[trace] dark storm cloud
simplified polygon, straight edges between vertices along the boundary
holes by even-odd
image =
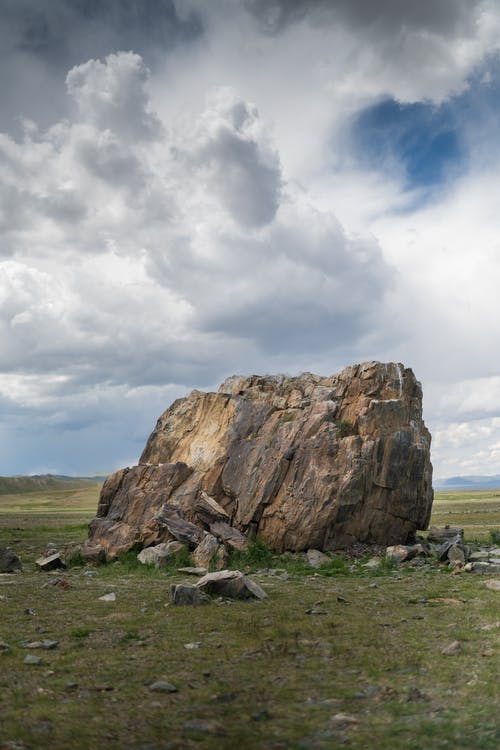
[[[289,25],[305,20],[315,24],[327,22],[336,22],[345,23],[354,28],[370,29],[382,35],[401,29],[424,30],[443,35],[467,34],[472,32],[481,3],[480,0],[421,0],[417,2],[404,2],[398,0],[320,0],[244,0],[244,5],[257,20],[262,29],[271,34],[278,33]]]
[[[180,19],[173,0],[70,0],[4,0],[2,7],[2,23],[5,41],[9,39],[11,48],[25,52],[51,64],[62,65],[67,68],[91,57],[100,57],[114,50],[134,50],[141,54],[148,64],[153,64],[158,50],[166,50],[180,43],[196,38],[202,33],[201,22],[193,12]]]
[[[199,38],[203,31],[200,18],[192,11],[180,16],[172,0],[42,0],[2,0],[0,11],[0,90],[2,94],[2,106],[0,112],[0,130],[18,131],[16,118],[23,117],[35,120],[42,126],[46,126],[67,114],[67,101],[61,93],[67,71],[83,61],[104,57],[113,51],[132,50],[140,54],[150,67],[181,44],[186,44]]]

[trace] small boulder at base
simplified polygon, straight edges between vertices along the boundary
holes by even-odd
[[[396,546],[391,546],[386,549],[386,557],[390,560],[397,563],[402,562],[408,561],[412,559],[417,556],[418,552],[417,548],[419,545],[408,546],[404,545],[394,545]]]
[[[16,573],[22,571],[22,564],[19,558],[10,550],[8,548],[0,547],[0,573]]]
[[[181,542],[175,541],[170,541],[172,542],[161,543],[157,545],[143,549],[137,556],[138,561],[147,565],[153,565],[158,568],[164,566],[169,558],[180,553],[186,547]]]
[[[103,565],[106,561],[106,553],[104,547],[100,544],[93,544],[88,542],[80,547],[80,554],[85,563],[97,565]]]
[[[320,551],[316,549],[308,549],[305,555],[306,560],[309,565],[314,568],[319,568],[323,564],[330,562],[332,560],[327,555]]]
[[[207,574],[197,582],[196,587],[207,593],[207,594],[237,599],[245,599],[256,598],[260,600],[268,597],[265,591],[256,583],[237,570],[225,570]]]
[[[216,537],[208,533],[194,550],[191,556],[195,566],[208,568],[215,556],[219,547],[219,543],[216,538]]]
[[[59,569],[65,569],[66,565],[59,551],[46,557],[41,557],[36,560],[36,566],[42,571],[49,571]]]
[[[191,585],[173,584],[170,586],[169,597],[172,603],[176,605],[193,605],[195,606],[208,603],[211,601],[209,596],[195,586]]]

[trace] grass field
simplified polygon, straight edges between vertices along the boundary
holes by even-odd
[[[63,573],[68,587],[46,586],[56,576],[35,571],[34,560],[49,543],[58,545],[83,539],[97,503],[98,486],[80,490],[0,497],[0,544],[8,544],[23,559],[25,571],[20,575],[0,576],[0,639],[11,647],[0,651],[0,748],[62,749],[93,748],[160,750],[179,748],[331,749],[339,747],[375,749],[468,748],[495,750],[500,746],[498,708],[500,593],[485,588],[484,577],[473,574],[450,575],[449,569],[435,565],[401,568],[385,564],[375,571],[339,558],[315,575],[294,559],[273,559],[272,565],[288,572],[288,580],[256,571],[269,561],[256,557],[242,562],[270,595],[264,602],[213,603],[199,608],[172,607],[167,599],[170,583],[188,581],[173,570],[158,571],[136,566],[131,556],[101,568],[91,578],[83,575],[85,569],[76,567]],[[500,491],[437,494],[432,523],[464,524],[468,539],[485,540],[500,529]],[[29,650],[24,644],[45,638],[59,641],[54,650]],[[152,692],[150,682],[164,679],[175,685],[177,692]],[[440,652],[454,640],[460,643],[457,655],[445,656]],[[23,663],[27,653],[42,657],[42,664],[34,666]],[[101,594],[116,592],[116,602],[98,601]]]

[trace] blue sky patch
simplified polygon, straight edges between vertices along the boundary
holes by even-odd
[[[456,121],[452,108],[449,104],[438,106],[426,103],[402,104],[393,99],[386,99],[362,111],[355,120],[351,132],[352,143],[356,157],[362,165],[377,169],[401,172],[408,189],[433,187],[446,180],[450,173],[455,170],[464,157],[464,151]]]

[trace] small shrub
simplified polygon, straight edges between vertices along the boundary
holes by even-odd
[[[251,541],[247,549],[243,551],[232,550],[229,555],[229,560],[228,564],[230,568],[239,568],[243,567],[260,568],[265,568],[271,566],[273,561],[274,555],[273,551],[265,545],[259,538]]]
[[[90,628],[86,627],[78,627],[71,632],[71,636],[76,639],[82,639],[86,638],[93,632]]]
[[[489,534],[490,536],[490,540],[492,544],[499,545],[500,543],[500,531],[498,530],[490,530]]]
[[[66,557],[64,559],[65,565],[66,563],[67,568],[82,567],[86,565],[86,561],[82,557],[80,549],[75,549]]]
[[[343,438],[351,434],[352,434],[352,427],[351,423],[347,420],[340,420],[336,423],[337,435],[339,438]]]

